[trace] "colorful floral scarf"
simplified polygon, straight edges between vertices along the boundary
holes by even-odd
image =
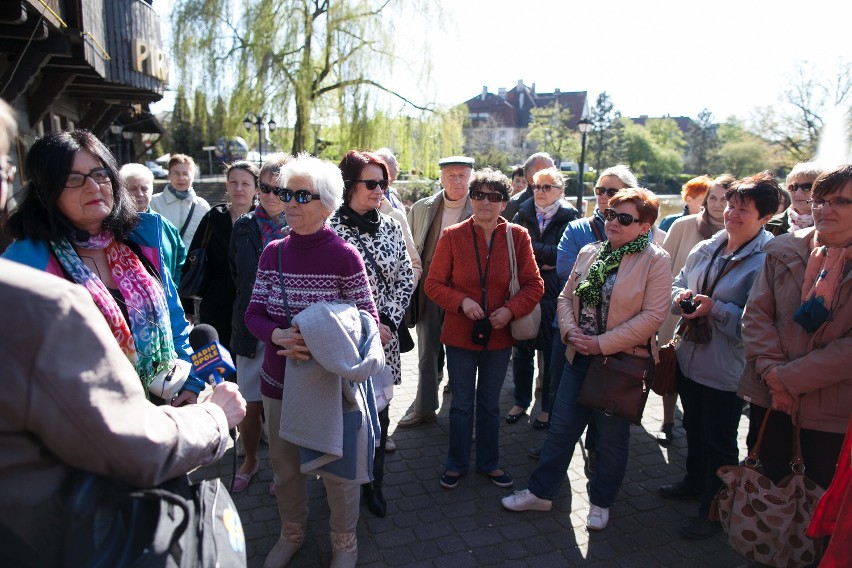
[[[128,320],[125,319],[115,299],[97,275],[84,263],[68,240],[64,238],[51,244],[52,250],[63,267],[77,283],[83,285],[89,292],[108,324],[121,349],[135,367],[146,389],[157,372],[173,362],[176,358],[165,294],[160,284],[148,274],[141,261],[127,245],[112,239],[98,239],[103,245],[112,276],[118,287],[127,309]]]
[[[589,306],[597,306],[601,301],[601,291],[606,279],[607,275],[618,268],[623,257],[628,254],[638,253],[644,250],[650,242],[649,233],[644,233],[634,240],[613,251],[609,240],[604,242],[598,254],[598,258],[590,267],[586,280],[579,284],[573,293],[578,296]]]
[[[285,217],[283,210],[276,218],[270,218],[261,205],[256,205],[254,212],[254,218],[260,231],[262,248],[265,248],[272,240],[281,239],[285,235],[284,228],[287,227]]]

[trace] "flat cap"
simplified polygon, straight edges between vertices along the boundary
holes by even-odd
[[[438,164],[441,167],[452,165],[460,165],[467,166],[473,169],[475,161],[474,158],[463,156],[455,155],[457,156],[451,156],[439,159]]]

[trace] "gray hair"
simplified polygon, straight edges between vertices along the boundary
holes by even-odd
[[[825,168],[821,165],[814,162],[802,162],[794,165],[794,166],[788,174],[786,178],[786,184],[789,185],[803,179],[809,180],[812,182],[821,174],[825,171]]]
[[[384,147],[375,151],[374,154],[375,154],[384,160],[388,168],[388,173],[390,177],[395,179],[399,171],[398,161],[390,148]]]
[[[538,152],[529,156],[525,162],[523,167],[524,169],[524,176],[529,179],[530,172],[537,161],[541,160],[545,160],[549,161],[552,165],[556,165],[554,161],[550,154],[546,152]]]
[[[122,166],[119,171],[119,175],[126,184],[128,179],[133,179],[145,181],[153,188],[154,176],[150,169],[143,165],[138,163],[129,163]]]
[[[286,187],[293,177],[304,177],[311,180],[312,190],[319,194],[323,205],[328,211],[327,218],[342,205],[344,184],[341,171],[338,166],[329,161],[312,156],[303,151],[281,168],[278,177],[280,187]]]
[[[292,159],[292,155],[282,152],[265,155],[265,160],[259,171],[258,178],[262,178],[266,176],[275,177],[279,175],[282,167]]]
[[[634,173],[630,170],[628,166],[621,164],[607,168],[600,173],[598,180],[599,181],[606,176],[612,176],[617,178],[629,188],[639,188],[639,183]]]

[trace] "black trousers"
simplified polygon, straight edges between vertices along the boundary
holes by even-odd
[[[806,476],[827,490],[835,473],[844,437],[844,433],[834,433],[803,429],[800,432],[801,447]],[[794,427],[790,415],[774,410],[770,415],[759,456],[765,475],[777,483],[792,472],[790,466],[792,458]],[[764,407],[753,404],[750,407],[750,423],[747,438],[747,445],[750,452],[754,448],[760,426],[767,411]]]
[[[677,385],[683,409],[683,426],[686,432],[687,449],[686,472],[685,482],[702,495],[698,514],[707,517],[714,497],[722,483],[716,475],[717,469],[724,465],[737,465],[739,458],[737,439],[739,422],[743,407],[743,401],[733,391],[724,391],[706,386],[695,382],[684,375],[678,365],[677,372]]]
[[[383,483],[385,456],[385,444],[387,439],[389,426],[389,404],[385,409],[378,413],[381,430],[380,446],[374,450],[373,475],[374,478],[373,485],[381,487]]]

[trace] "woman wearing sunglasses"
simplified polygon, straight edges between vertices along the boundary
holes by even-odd
[[[138,212],[120,180],[114,157],[93,134],[83,129],[71,132],[52,132],[36,140],[26,156],[26,172],[30,180],[26,196],[7,221],[9,232],[15,239],[3,256],[84,286],[103,315],[121,349],[134,365],[150,399],[159,404],[165,402],[147,391],[157,373],[171,368],[177,358],[190,361],[189,328],[160,248],[161,228],[159,216]],[[193,403],[204,386],[202,381],[190,376],[172,406]]]
[[[809,201],[814,181],[824,170],[821,166],[812,162],[803,162],[795,165],[788,174],[786,178],[786,187],[790,196],[790,205],[782,212],[774,216],[766,225],[766,230],[776,236],[801,229],[810,227],[814,225],[814,219]]]
[[[721,484],[716,472],[722,465],[735,465],[739,458],[737,434],[743,404],[736,392],[745,364],[741,326],[743,310],[753,283],[764,261],[763,247],[773,237],[763,227],[778,209],[780,190],[773,174],[764,172],[734,182],[725,195],[724,230],[695,246],[671,287],[671,312],[681,316],[676,333],[683,339],[677,345],[677,385],[683,409],[683,423],[687,443],[686,474],[680,481],[660,488],[661,497],[676,500],[698,499],[697,515],[679,528],[681,535],[688,539],[704,539],[721,529],[719,524],[708,520],[711,503]]]
[[[522,204],[513,222],[527,229],[530,236],[537,265],[545,286],[545,292],[540,302],[542,315],[539,334],[536,338],[516,343],[512,358],[515,404],[505,416],[506,423],[515,424],[525,414],[532,401],[533,370],[536,349],[543,354],[541,413],[532,423],[533,428],[539,430],[547,428],[549,419],[549,403],[550,371],[556,299],[562,287],[556,272],[557,246],[569,222],[577,218],[578,212],[563,199],[564,181],[561,173],[555,168],[548,168],[534,173],[532,189],[533,197]]]
[[[521,227],[512,224],[507,235],[507,222],[499,215],[505,210],[510,191],[510,182],[502,172],[486,169],[475,172],[470,183],[470,195],[473,211],[472,218],[445,229],[438,243],[425,284],[426,295],[445,311],[440,341],[446,346],[446,357],[452,400],[450,410],[450,436],[448,456],[440,483],[446,489],[457,488],[460,478],[469,470],[474,416],[477,431],[476,469],[500,487],[510,487],[513,483],[511,476],[499,466],[498,440],[500,419],[499,399],[514,341],[509,328],[511,319],[529,314],[542,297],[544,288],[533,253],[529,234]],[[510,278],[508,240],[509,233],[514,245],[520,291],[508,298]]]
[[[562,339],[568,346],[566,354],[569,364],[565,365],[550,417],[550,425],[541,453],[539,465],[532,475],[527,489],[502,499],[503,507],[512,510],[550,510],[563,482],[576,445],[588,423],[594,420],[596,428],[596,466],[589,483],[590,510],[587,519],[587,528],[600,531],[607,526],[611,507],[623,482],[628,460],[630,422],[620,417],[610,416],[578,404],[576,400],[593,355],[606,355],[624,352],[635,355],[656,354],[655,334],[665,316],[671,287],[668,254],[650,240],[649,232],[658,215],[659,199],[650,191],[640,188],[625,188],[611,197],[604,212],[606,240],[583,247],[557,303],[557,314]]]
[[[228,247],[228,261],[230,274],[236,293],[231,314],[231,330],[230,351],[235,358],[238,384],[247,404],[246,416],[239,426],[241,447],[244,453],[244,460],[234,481],[233,492],[240,492],[246,489],[259,468],[257,452],[263,431],[262,416],[263,407],[260,389],[260,375],[265,345],[252,335],[245,325],[244,316],[251,297],[260,256],[265,246],[272,241],[283,237],[286,230],[286,221],[284,217],[284,203],[277,197],[279,170],[292,158],[287,154],[278,153],[265,156],[265,161],[260,170],[257,194],[259,201],[254,210],[241,217],[235,222]],[[269,488],[270,494],[275,495],[274,478]]]
[[[381,439],[374,456],[373,481],[363,486],[363,495],[369,510],[380,518],[386,515],[386,504],[382,490],[384,475],[385,445],[389,424],[389,403],[393,395],[393,385],[401,383],[401,361],[399,337],[397,331],[403,324],[403,318],[415,286],[412,264],[406,249],[406,243],[401,226],[392,218],[379,212],[379,208],[385,199],[383,192],[388,188],[388,170],[384,161],[374,153],[350,150],[338,164],[344,179],[343,204],[328,222],[343,239],[357,248],[365,263],[370,285],[380,320],[379,328],[387,367],[386,382],[380,385],[374,378],[374,389],[381,428]]]
[[[238,161],[228,165],[225,170],[227,202],[215,205],[202,217],[190,244],[189,251],[204,249],[206,255],[198,314],[194,314],[194,302],[185,302],[187,314],[197,315],[195,323],[204,323],[214,326],[219,336],[219,342],[230,351],[231,330],[232,326],[231,318],[236,291],[229,267],[228,250],[234,223],[243,215],[254,209],[257,186],[258,171],[255,165],[247,161]],[[190,268],[190,258],[184,264],[184,272]],[[242,481],[234,487],[242,486]]]
[[[279,436],[279,432],[293,425],[282,420],[282,397],[289,402],[305,399],[314,401],[323,385],[316,385],[296,373],[308,367],[304,363],[325,355],[310,352],[301,333],[290,321],[316,303],[348,302],[371,314],[378,325],[379,319],[372,297],[364,263],[356,249],[336,234],[326,221],[342,203],[344,184],[340,171],[335,164],[301,153],[280,169],[278,197],[284,204],[284,214],[290,232],[283,239],[270,241],[261,254],[251,299],[246,311],[245,322],[250,332],[265,344],[260,388],[269,429],[270,455],[275,476],[277,502],[282,525],[281,536],[267,556],[264,567],[284,567],[304,544],[308,516],[307,475],[321,475],[326,492],[330,515],[333,566],[355,566],[357,559],[356,529],[359,516],[360,485],[369,481],[368,444],[371,439],[360,397],[356,397],[350,381],[340,379],[344,401],[340,412],[361,411],[363,427],[357,433],[358,460],[354,480],[316,469],[301,471],[300,446]],[[310,441],[330,448],[342,446],[343,432],[335,432],[331,424],[316,423],[308,413],[300,418],[312,437]]]

